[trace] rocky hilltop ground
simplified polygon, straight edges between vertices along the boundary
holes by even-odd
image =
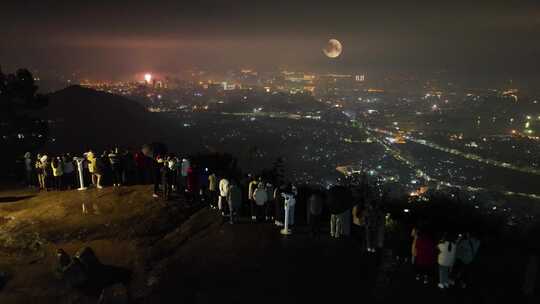
[[[468,290],[438,291],[434,283],[427,286],[415,281],[410,263],[398,263],[390,248],[378,256],[364,253],[355,240],[333,240],[324,235],[319,239],[312,238],[304,227],[296,227],[293,236],[283,238],[275,226],[263,223],[253,224],[246,217],[238,224],[230,225],[213,211],[199,203],[191,204],[181,197],[167,202],[151,198],[151,186],[133,186],[119,188],[92,189],[85,191],[39,192],[28,190],[0,191],[0,277],[3,276],[5,285],[0,284],[0,303],[97,303],[104,290],[110,294],[117,291],[132,303],[250,303],[345,302],[351,299],[380,303],[422,298],[440,303],[495,303],[505,299],[514,299],[521,286],[524,261],[514,259],[517,255],[504,246],[484,247],[475,272],[475,287]],[[57,249],[62,248],[71,256],[84,247],[91,247],[102,264],[101,271],[87,284],[75,288],[57,273]],[[101,303],[125,303],[105,297]],[[390,233],[387,242],[394,242]],[[410,246],[407,239],[403,246]]]
[[[4,289],[0,293],[0,303],[40,302],[45,303],[94,303],[103,286],[99,286],[99,290],[70,288],[55,276],[54,269],[57,265],[56,250],[62,248],[69,254],[73,254],[82,247],[90,246],[103,264],[113,266],[130,274],[128,289],[133,298],[143,298],[151,294],[152,289],[159,284],[160,264],[173,254],[174,248],[213,224],[220,224],[220,219],[197,206],[181,202],[168,203],[152,199],[149,186],[134,186],[119,189],[109,188],[101,190],[52,192],[42,193],[30,191],[3,191],[0,197],[0,271],[8,274],[9,279]]]

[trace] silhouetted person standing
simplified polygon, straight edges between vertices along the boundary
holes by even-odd
[[[257,188],[254,192],[253,196],[255,203],[255,208],[253,213],[252,214],[252,219],[253,221],[257,221],[260,216],[262,218],[265,211],[265,204],[267,203],[268,199],[266,188],[264,184],[265,183],[260,182],[257,187]]]
[[[31,154],[30,152],[26,152],[24,156],[25,174],[27,187],[33,187],[34,185],[34,168]]]
[[[321,223],[320,225],[321,220],[323,204],[323,199],[321,193],[315,192],[310,196],[309,200],[309,204],[308,208],[310,217],[311,232],[313,236],[319,238],[320,236],[320,229]]]
[[[63,169],[62,163],[59,159],[58,157],[54,157],[51,162],[52,172],[53,172],[54,184],[54,188],[58,191],[62,189]]]
[[[212,209],[216,209],[217,208],[218,198],[218,182],[216,174],[213,172],[209,175],[208,180],[208,185],[210,205]]]
[[[236,183],[232,182],[231,182],[229,186],[228,197],[227,199],[228,203],[230,219],[230,223],[232,224],[236,221],[237,215],[241,207],[242,203],[242,193],[240,188]]]
[[[112,173],[112,177],[113,185],[114,187],[118,187],[121,185],[122,181],[122,165],[121,158],[118,152],[118,151],[117,147],[115,150],[111,150],[108,156]]]

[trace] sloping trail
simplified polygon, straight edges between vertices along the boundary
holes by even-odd
[[[297,302],[329,300],[345,301],[360,290],[369,293],[375,280],[376,269],[374,257],[363,256],[356,241],[332,240],[325,235],[319,240],[311,238],[309,234],[298,231],[291,236],[283,237],[275,226],[261,223],[253,224],[246,219],[241,223],[233,225],[221,223],[208,228],[179,248],[167,266],[167,276],[162,278],[163,282],[150,298],[149,302],[172,303],[176,302],[197,303],[253,303]]]

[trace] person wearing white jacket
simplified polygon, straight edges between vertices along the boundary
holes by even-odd
[[[218,200],[218,208],[222,215],[225,215],[223,208],[227,203],[227,199],[229,192],[229,182],[226,178],[222,178],[219,183],[219,188],[220,196]]]
[[[448,240],[444,239],[438,244],[439,253],[438,257],[439,271],[439,282],[438,286],[441,290],[449,287],[449,274],[453,266],[455,261],[456,245],[452,240]]]

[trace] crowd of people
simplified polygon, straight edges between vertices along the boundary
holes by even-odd
[[[474,260],[478,252],[480,245],[480,241],[471,232],[465,232],[455,237],[445,232],[439,242],[435,241],[433,236],[426,230],[419,228],[414,228],[411,233],[412,241],[412,256],[411,261],[415,267],[416,275],[416,280],[421,281],[425,284],[429,283],[430,279],[433,275],[436,266],[438,266],[438,277],[439,281],[438,286],[441,289],[446,289],[457,284],[460,287],[465,288],[469,281],[470,266]]]
[[[283,228],[281,233],[290,234],[299,215],[295,213],[299,191],[293,183],[250,174],[243,176],[215,168],[199,161],[169,153],[156,153],[147,147],[133,153],[116,148],[99,153],[89,150],[80,157],[73,157],[69,154],[57,155],[38,154],[34,158],[30,152],[24,155],[27,185],[44,191],[82,188],[87,186],[101,189],[106,186],[119,187],[126,185],[153,184],[153,197],[168,200],[174,196],[183,196],[194,202],[202,202],[218,212],[232,224],[239,222],[242,215],[254,222],[266,222]],[[313,237],[320,238],[323,216],[328,209],[330,237],[335,239],[346,238],[357,238],[368,253],[380,253],[384,246],[387,215],[381,208],[382,199],[370,197],[363,186],[354,196],[350,188],[337,186],[325,189],[321,188],[307,190],[302,199],[305,204],[306,222]],[[427,229],[417,227],[412,230],[412,259],[417,279],[427,285],[433,278],[438,265],[439,288],[445,289],[455,284],[465,288],[469,279],[469,266],[476,256],[481,242],[470,233],[465,231],[457,236],[444,235],[439,243]]]
[[[45,191],[92,187],[100,189],[106,186],[119,187],[124,185],[153,184],[153,197],[167,200],[173,195],[181,194],[191,200],[207,202],[211,208],[216,209],[232,223],[238,221],[241,210],[246,210],[253,222],[271,222],[279,227],[295,225],[295,208],[298,191],[297,187],[291,183],[262,176],[248,175],[241,177],[226,171],[212,168],[207,164],[195,162],[186,157],[182,157],[169,153],[157,153],[147,146],[138,151],[121,151],[117,148],[98,153],[90,149],[79,157],[74,157],[68,153],[60,155],[37,154],[34,158],[30,152],[24,154],[25,173],[27,185]],[[350,236],[354,226],[366,226],[367,251],[375,252],[375,247],[382,247],[384,219],[379,211],[370,208],[362,213],[371,216],[363,216],[357,211],[361,208],[352,206],[331,212],[330,224],[331,236],[337,238]],[[315,236],[320,236],[323,208],[332,194],[323,188],[312,192],[307,202],[307,222],[311,227],[311,233]],[[78,168],[82,169],[81,175]]]
[[[47,191],[56,190],[56,191],[72,189],[90,184],[101,190],[105,183],[111,183],[112,186],[117,187],[123,184],[135,184],[136,177],[135,176],[135,160],[127,151],[121,155],[117,149],[113,149],[102,154],[98,155],[92,151],[85,152],[82,158],[73,157],[70,153],[55,155],[40,153],[33,157],[31,153],[27,152],[24,156],[24,162],[26,182],[27,186],[32,187],[36,187],[40,190]],[[82,168],[83,183],[82,186],[79,176],[77,160],[81,160]]]
[[[194,178],[201,179],[200,185],[204,187],[203,176],[194,175],[207,173],[208,169],[202,172],[196,172],[196,167],[189,165],[189,160],[180,158],[174,155],[153,157],[148,155],[148,151],[142,150],[134,153],[116,148],[107,150],[100,154],[90,149],[80,157],[73,157],[70,153],[55,155],[41,153],[34,156],[28,151],[24,156],[24,162],[26,183],[28,187],[36,187],[40,190],[46,191],[57,190],[67,190],[75,188],[94,187],[101,190],[106,186],[120,187],[124,185],[155,184],[154,197],[158,197],[159,190],[163,187],[165,196],[179,188],[183,188],[188,192],[194,192],[194,188],[199,186],[199,181]],[[82,172],[82,181],[79,172],[79,161]]]
[[[170,153],[157,154],[149,147],[144,147],[134,153],[127,151],[121,151],[117,148],[105,151],[100,154],[90,149],[80,157],[74,157],[68,153],[60,155],[37,154],[34,158],[29,151],[24,156],[26,184],[30,187],[35,187],[43,191],[57,191],[91,187],[102,190],[104,186],[120,187],[124,185],[153,184],[153,197],[168,200],[174,195],[182,195],[193,201],[209,202],[210,207],[218,210],[224,216],[229,217],[231,223],[238,221],[240,210],[246,201],[250,203],[250,216],[253,221],[271,221],[278,226],[284,226],[285,220],[284,210],[287,209],[287,224],[294,226],[294,210],[297,188],[290,183],[280,183],[274,186],[272,181],[266,178],[249,175],[242,179],[224,170],[210,169],[206,164],[194,162],[187,157],[183,157]]]
[[[58,190],[71,189],[76,185],[75,166],[73,159],[70,154],[52,156],[37,154],[36,159],[32,158],[31,152],[27,152],[24,159],[26,183],[30,187],[37,187],[41,190]]]

